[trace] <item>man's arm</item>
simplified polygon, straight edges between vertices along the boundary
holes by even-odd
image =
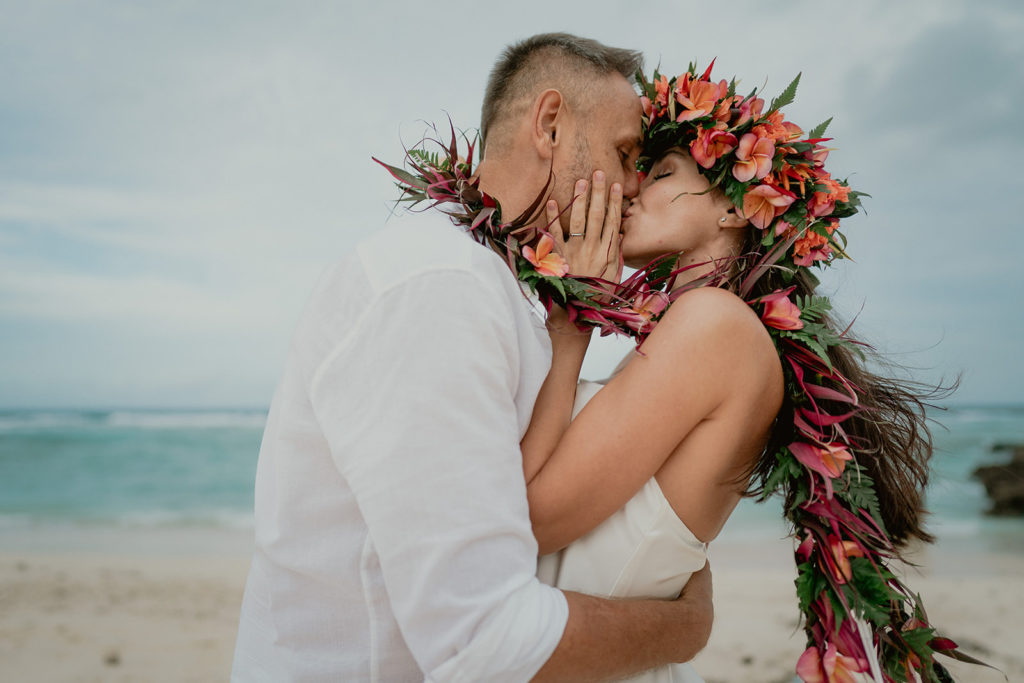
[[[569,618],[565,596],[535,579],[537,546],[530,527],[520,456],[514,397],[519,375],[517,341],[508,294],[467,272],[451,270],[414,278],[378,296],[311,378],[310,397],[338,469],[353,490],[368,530],[365,561],[378,561],[392,609],[407,644],[429,681],[523,681],[531,678],[558,647],[553,663],[560,671],[597,673],[591,652],[604,649],[609,671],[635,671],[682,658],[685,650],[658,646],[638,660],[635,633],[647,641],[654,627],[686,641],[687,601],[661,603],[599,600],[576,595],[570,599],[574,614]],[[692,641],[703,645],[699,628]]]
[[[566,593],[571,615],[557,649],[533,679],[536,683],[582,681],[596,681],[623,677],[673,662],[689,661],[706,645],[713,622],[711,568],[707,565],[691,577],[679,599],[672,601],[648,600],[606,600],[576,593]]]

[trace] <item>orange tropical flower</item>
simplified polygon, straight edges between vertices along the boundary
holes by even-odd
[[[801,266],[808,266],[817,261],[827,261],[832,255],[832,249],[828,239],[816,232],[809,230],[795,242],[793,252],[794,264]],[[824,227],[830,236],[838,226],[838,219],[831,219]]]
[[[803,442],[793,442],[787,447],[797,460],[809,468],[818,472],[829,479],[833,479],[841,475],[845,468],[845,463],[853,458],[846,445],[840,442],[833,442],[826,445],[814,444]]]
[[[740,182],[746,182],[754,178],[763,179],[771,172],[775,147],[774,143],[770,138],[760,137],[752,133],[748,133],[740,137],[736,151],[737,160],[732,169],[733,176]]]
[[[677,78],[674,93],[677,101],[681,101],[681,98],[688,98],[690,93],[690,89],[692,81],[690,72],[687,72]]]
[[[827,540],[830,553],[839,571],[840,575],[835,577],[839,584],[844,584],[852,578],[852,570],[849,557],[864,557],[862,549],[853,541],[843,541],[836,535],[830,534]]]
[[[800,317],[800,309],[788,299],[788,290],[775,292],[760,299],[764,304],[764,309],[761,315],[762,322],[767,326],[782,330],[796,330],[804,328],[804,324]]]
[[[795,124],[784,120],[784,115],[778,110],[769,113],[766,123],[755,126],[752,132],[763,137],[770,137],[777,143],[789,142],[798,139],[803,133],[802,129]]]
[[[676,91],[676,99],[685,108],[676,118],[676,122],[688,121],[708,115],[715,111],[718,100],[727,94],[728,88],[727,81],[723,80],[717,84],[706,81],[698,81],[691,84],[689,88],[689,93],[685,96],[680,93],[678,87]]]
[[[780,188],[765,184],[760,184],[748,190],[744,195],[742,211],[743,216],[749,220],[751,224],[761,229],[767,229],[773,220],[784,213],[796,198],[794,194]]]
[[[528,246],[523,247],[522,254],[534,267],[539,274],[554,277],[562,277],[568,274],[569,266],[562,256],[552,251],[554,243],[551,237],[545,234],[539,240],[536,251]]]
[[[662,75],[654,80],[655,92],[656,92],[655,99],[652,105],[653,118],[660,116],[667,106],[669,99],[669,82],[666,76]]]
[[[711,168],[720,157],[730,152],[736,147],[737,140],[734,134],[725,131],[725,124],[719,123],[712,129],[701,128],[696,139],[690,143],[690,152],[696,162],[705,168]]]

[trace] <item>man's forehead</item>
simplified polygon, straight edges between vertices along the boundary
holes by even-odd
[[[639,144],[641,139],[641,123],[642,109],[639,96],[627,80],[619,74],[614,74],[604,81],[597,93],[597,111],[604,113],[601,117],[608,128],[607,132],[623,144]]]

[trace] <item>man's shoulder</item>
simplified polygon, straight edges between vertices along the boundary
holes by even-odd
[[[355,248],[351,258],[355,259],[371,287],[379,293],[412,280],[429,282],[431,273],[458,271],[482,280],[499,281],[506,285],[514,283],[514,278],[502,260],[491,250],[476,242],[461,229],[453,225],[449,218],[438,211],[428,211],[420,213],[408,212],[396,216],[381,229],[363,239]]]

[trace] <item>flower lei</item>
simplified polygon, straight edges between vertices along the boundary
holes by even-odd
[[[921,601],[890,570],[886,563],[899,558],[899,551],[885,530],[874,485],[854,456],[855,446],[842,423],[861,409],[859,389],[832,366],[827,349],[854,343],[822,323],[830,301],[820,296],[789,298],[795,286],[748,300],[768,329],[783,362],[786,392],[792,404],[796,440],[777,451],[761,500],[777,493],[791,493],[785,513],[799,543],[795,553],[798,576],[795,582],[808,646],[796,665],[796,673],[807,683],[842,681],[952,681],[934,654],[980,663],[958,651],[955,642],[939,636],[929,624]],[[822,136],[831,119],[806,134],[778,110],[794,100],[799,76],[766,108],[756,90],[744,96],[736,93],[736,82],[711,81],[711,65],[699,76],[693,64],[680,77],[669,79],[655,71],[651,83],[638,73],[644,117],[644,153],[638,164],[643,174],[663,152],[674,147],[686,148],[712,186],[719,187],[762,236],[755,259],[737,290],[746,300],[756,280],[773,268],[788,282],[799,268],[825,267],[844,255],[845,239],[839,229],[839,220],[858,212],[860,193],[850,189],[846,181],[834,179],[823,167],[829,151]],[[844,406],[831,412],[825,404]]]
[[[662,290],[671,275],[671,264],[666,260],[653,267],[639,271],[620,283],[594,277],[570,276],[567,262],[553,250],[554,242],[546,228],[531,227],[543,203],[544,193],[520,216],[509,222],[503,222],[500,207],[496,199],[481,191],[473,167],[475,141],[462,136],[469,146],[464,157],[458,150],[459,137],[452,126],[449,144],[427,137],[418,145],[406,150],[405,169],[373,159],[392,175],[402,193],[398,201],[414,206],[427,202],[427,208],[438,208],[449,216],[455,225],[464,228],[475,240],[502,255],[511,271],[537,295],[548,311],[556,304],[566,309],[570,320],[580,328],[595,327],[604,335],[616,333],[635,337],[639,346],[654,327],[654,320],[668,306],[669,298]],[[432,153],[426,149],[428,142],[436,144],[440,149]]]

